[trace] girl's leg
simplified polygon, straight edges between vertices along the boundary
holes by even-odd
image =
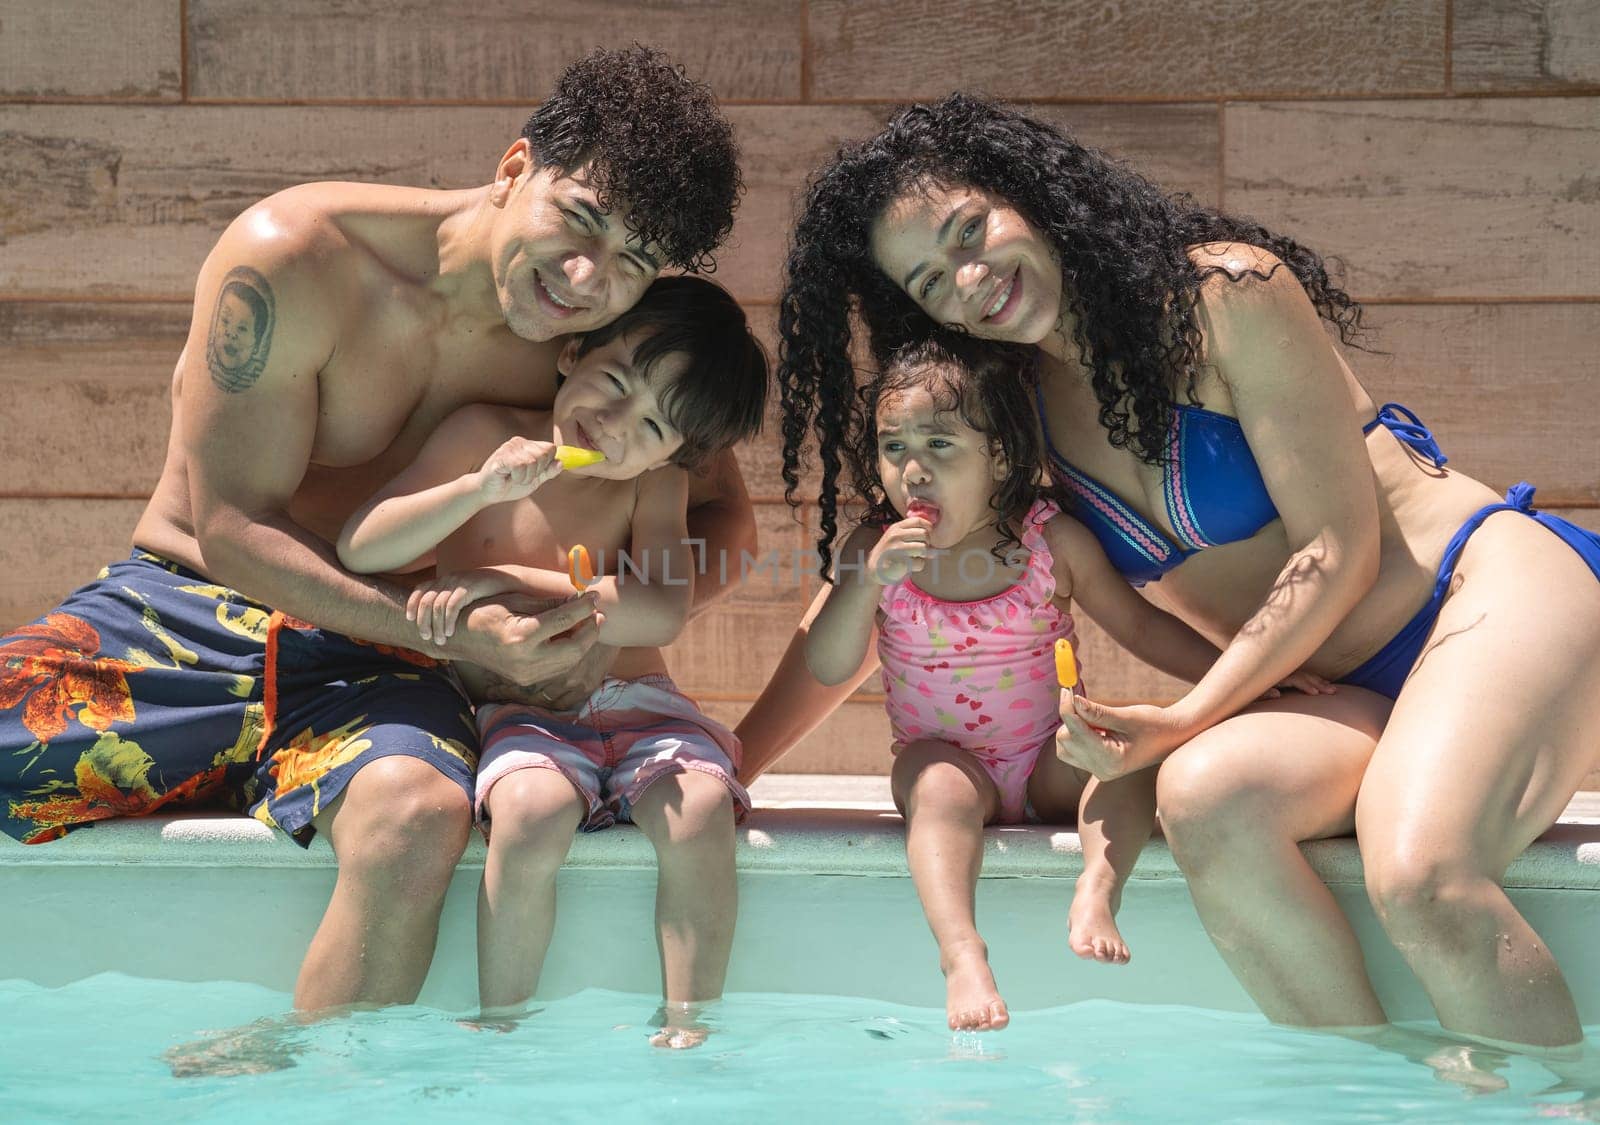
[[[693,1046],[704,1040],[704,1030],[695,1025],[693,1006],[721,997],[730,955],[737,910],[737,888],[735,868],[735,816],[732,798],[726,786],[715,777],[687,768],[651,782],[632,805],[631,818],[653,843],[658,859],[656,914],[658,945],[668,1018],[656,1045],[678,1047]]]
[[[947,1018],[951,1029],[986,1030],[1003,1028],[1009,1021],[1008,1011],[998,992],[987,959],[987,949],[975,925],[975,893],[983,855],[983,826],[997,813],[1000,795],[978,762],[949,744],[924,740],[907,746],[896,755],[891,781],[895,800],[907,821],[907,857],[913,881],[939,949],[941,967],[947,979]]]
[[[1305,861],[1298,846],[1302,841],[1351,832],[1360,782],[1390,709],[1389,699],[1347,685],[1331,696],[1290,695],[1260,703],[1201,734],[1174,753],[1159,768],[1157,797],[1165,837],[1186,877],[1202,923],[1231,970],[1264,1013],[1277,1023],[1322,1027],[1373,1027],[1387,1020],[1367,978],[1359,943],[1328,889]]]
[[[1571,548],[1527,518],[1510,513],[1489,518],[1470,540],[1458,565],[1455,590],[1447,599],[1419,664],[1408,679],[1361,789],[1357,820],[1369,894],[1392,940],[1418,976],[1447,1030],[1515,1044],[1554,1046],[1577,1042],[1581,1031],[1571,994],[1551,953],[1498,886],[1508,864],[1557,818],[1600,752],[1600,585]]]
[[[1156,809],[1156,767],[1107,782],[1091,779],[1085,786],[1078,816],[1078,827],[1085,861],[1069,911],[1069,943],[1074,953],[1081,958],[1116,964],[1126,963],[1132,957],[1115,923],[1123,888],[1153,828]]]
[[[588,802],[558,769],[523,767],[502,777],[489,792],[488,805],[491,825],[488,853],[479,897],[478,926],[480,1002],[484,1015],[520,1015],[536,988],[554,928],[557,873],[588,810]]]

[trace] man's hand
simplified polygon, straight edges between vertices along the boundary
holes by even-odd
[[[603,643],[597,643],[588,648],[565,674],[541,685],[539,703],[557,711],[576,710],[596,691],[610,670],[620,649]]]
[[[559,602],[515,593],[469,605],[463,620],[465,626],[449,639],[446,656],[475,663],[497,676],[525,687],[565,676],[597,642],[599,621],[593,594],[584,593]]]

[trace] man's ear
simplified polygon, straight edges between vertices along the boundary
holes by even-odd
[[[532,172],[534,167],[530,143],[526,138],[519,137],[508,149],[497,165],[494,182],[491,186],[490,201],[495,207],[503,207],[509,198],[512,189],[519,180]]]
[[[570,375],[577,362],[582,336],[573,334],[566,342],[557,356],[556,363],[558,374],[564,378]]]

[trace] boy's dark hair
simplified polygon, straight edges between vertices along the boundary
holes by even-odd
[[[691,80],[659,51],[636,44],[625,49],[599,49],[565,68],[550,96],[531,116],[522,130],[540,167],[556,166],[568,174],[590,162],[599,204],[607,212],[619,203],[628,209],[623,221],[648,246],[657,247],[667,262],[685,270],[713,271],[712,252],[729,233],[742,184],[731,126],[721,113],[709,86]]]
[[[1038,366],[1036,349],[979,340],[965,333],[940,328],[900,345],[884,362],[881,372],[860,389],[863,424],[857,441],[844,453],[858,494],[869,508],[864,522],[887,525],[902,518],[885,497],[878,471],[877,412],[880,403],[917,386],[928,391],[940,413],[952,413],[987,439],[1006,461],[1007,475],[997,484],[991,502],[1002,538],[992,553],[1003,562],[1020,543],[1016,530],[1040,492],[1041,444],[1030,399],[1037,385]]]
[[[674,386],[662,396],[662,404],[673,426],[684,436],[670,463],[691,469],[703,466],[713,455],[759,432],[766,405],[770,366],[764,349],[751,332],[744,311],[726,290],[703,277],[671,276],[656,279],[635,305],[608,324],[583,335],[578,342],[578,358],[628,333],[636,336],[634,363],[646,377],[656,362],[671,353],[683,353],[688,364]]]

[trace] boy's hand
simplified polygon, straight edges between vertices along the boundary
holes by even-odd
[[[417,625],[422,639],[443,645],[454,632],[460,612],[473,602],[507,592],[513,587],[506,576],[492,570],[480,569],[438,576],[415,587],[409,595],[406,606],[406,618]]]
[[[554,443],[514,437],[504,443],[490,455],[476,475],[479,494],[485,504],[491,504],[525,498],[541,485],[561,472],[563,467],[556,458],[556,447]]]
[[[887,527],[868,556],[866,563],[866,575],[870,581],[885,586],[894,584],[913,572],[919,572],[924,569],[930,550],[929,540],[932,524],[922,517],[907,517]]]

